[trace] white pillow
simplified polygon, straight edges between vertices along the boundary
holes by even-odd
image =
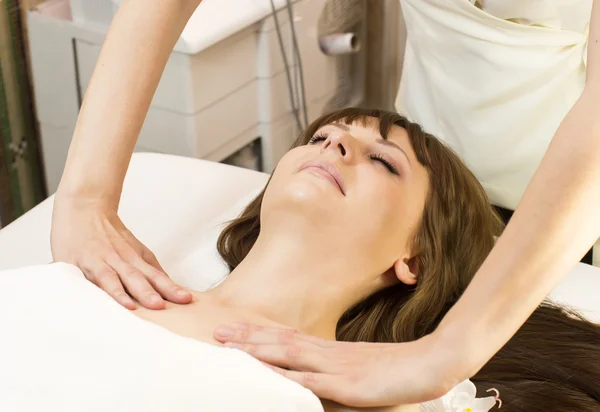
[[[217,251],[217,241],[220,234],[230,221],[239,216],[245,208],[264,189],[260,188],[252,191],[241,199],[215,219],[210,222],[206,227],[198,230],[195,237],[186,239],[185,247],[177,258],[165,263],[164,268],[174,281],[184,287],[195,290],[206,290],[216,286],[224,280],[229,273],[229,269]]]

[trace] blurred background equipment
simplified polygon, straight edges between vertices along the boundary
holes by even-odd
[[[269,172],[292,144],[301,128],[325,111],[347,105],[365,106],[392,109],[400,66],[398,47],[399,3],[394,0],[204,0],[185,28],[167,64],[143,127],[135,150],[166,153],[206,159]],[[2,144],[0,148],[0,227],[7,224],[55,191],[61,176],[78,113],[105,35],[122,0],[10,0],[0,3],[2,88],[0,92],[0,112]],[[340,49],[340,37],[350,48]],[[326,48],[333,38],[336,49]]]
[[[366,0],[329,0],[325,4],[318,23],[320,45],[323,52],[334,57],[336,64],[336,75],[337,85],[335,93],[326,105],[325,110],[333,110],[351,106],[359,106],[364,101],[365,69],[365,52],[359,47],[360,39],[365,37],[366,17]]]
[[[33,110],[26,49],[26,32],[23,23],[23,3],[17,0],[0,0],[0,227],[4,226],[34,206],[46,197],[41,172],[40,156],[35,119]]]
[[[335,90],[335,65],[332,59],[322,53],[318,46],[316,25],[324,0],[302,0],[294,2],[292,20],[285,0],[276,0],[277,20],[273,16],[270,0],[243,1],[237,0],[204,0],[185,28],[167,64],[139,137],[136,151],[161,152],[222,162],[256,140],[258,136],[261,140],[261,159],[251,163],[270,171],[294,141],[298,131],[296,117],[300,102],[299,94],[294,93],[291,100],[286,78],[291,75],[293,89],[299,90],[299,64],[304,63],[304,87],[307,118],[312,119],[321,114],[322,109]],[[48,190],[52,193],[58,185],[81,102],[88,85],[107,30],[107,16],[115,12],[107,1],[89,0],[48,0],[29,13],[30,39],[33,78]],[[282,56],[282,48],[288,62],[287,67]],[[72,10],[85,11],[73,16]],[[295,29],[295,41],[292,35],[292,24]]]

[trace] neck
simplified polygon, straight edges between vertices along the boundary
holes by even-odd
[[[321,242],[289,236],[265,236],[261,235],[247,256],[222,284],[207,292],[219,302],[240,310],[254,318],[297,329],[305,333],[327,339],[334,339],[337,322],[355,298],[352,285],[340,285],[340,282],[331,281],[335,274],[346,273],[351,269],[345,259],[338,259],[330,254]]]

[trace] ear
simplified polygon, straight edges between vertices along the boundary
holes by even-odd
[[[418,269],[416,260],[415,256],[410,258],[398,259],[394,264],[393,268],[396,276],[399,281],[407,285],[416,285],[418,278]]]

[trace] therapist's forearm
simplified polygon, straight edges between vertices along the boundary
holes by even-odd
[[[462,351],[457,357],[469,370],[462,370],[457,379],[462,379],[472,376],[504,345],[542,301],[594,243],[600,235],[600,80],[599,64],[600,50],[589,50],[588,55],[588,80],[583,94],[560,126],[510,222],[490,254],[459,301],[449,312],[436,332],[453,346],[460,347]],[[598,30],[591,32],[590,49],[600,47]],[[600,8],[596,3],[594,7],[597,21]]]
[[[166,63],[173,48],[191,15],[201,0],[124,0],[115,17],[106,38],[80,111],[62,179],[58,189],[58,196],[83,195],[110,201],[118,204],[126,171],[140,131]]]

